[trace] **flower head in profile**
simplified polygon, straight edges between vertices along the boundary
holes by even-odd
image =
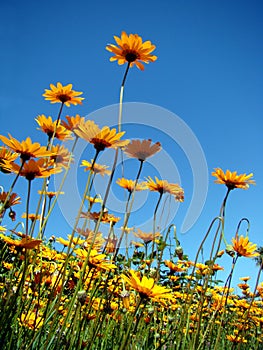
[[[48,177],[53,174],[61,172],[61,167],[58,167],[54,168],[51,164],[47,164],[45,160],[46,159],[40,159],[36,161],[32,159],[30,159],[26,164],[25,162],[23,169],[21,170],[19,165],[15,164],[13,164],[12,169],[15,173],[19,173],[21,177],[23,175],[26,179],[30,181],[36,178],[44,178]]]
[[[145,161],[148,158],[152,156],[161,150],[161,144],[158,142],[154,143],[153,144],[151,139],[147,139],[149,140],[133,140],[125,147],[124,151],[129,157],[136,158],[141,161]]]
[[[148,233],[141,231],[143,230],[137,229],[137,232],[134,232],[134,235],[139,238],[143,240],[145,244],[147,244],[153,241],[155,241],[160,237],[160,233],[159,232],[153,233]]]
[[[121,178],[116,181],[116,182],[119,186],[128,190],[128,192],[133,192],[134,190],[139,191],[140,191],[146,188],[142,185],[143,184],[137,183],[137,185],[135,180],[131,180],[123,178]],[[135,186],[136,184],[136,188]]]
[[[122,278],[129,286],[137,291],[142,299],[152,299],[152,301],[164,303],[165,299],[172,299],[173,295],[171,294],[171,290],[166,288],[166,287],[155,284],[155,280],[153,278],[149,278],[145,276],[140,277],[140,274],[133,270],[129,270],[129,276],[127,276],[123,274],[121,276]]]
[[[143,42],[141,37],[137,34],[128,34],[123,31],[120,38],[116,36],[113,36],[118,46],[112,44],[108,44],[105,49],[114,54],[110,59],[110,61],[117,61],[120,66],[127,62],[131,67],[135,65],[141,70],[145,69],[143,63],[149,64],[147,63],[156,61],[157,57],[151,53],[157,48],[150,42],[152,41],[147,41]]]
[[[110,175],[111,171],[106,169],[108,169],[108,166],[95,163],[93,164],[93,159],[89,162],[86,160],[82,160],[82,162],[81,166],[83,166],[85,167],[84,171],[91,171],[95,173],[96,174],[100,174],[102,176],[106,175]],[[92,167],[92,163],[93,165]]]
[[[45,133],[46,133],[50,140],[54,133],[54,137],[60,140],[66,140],[70,139],[70,136],[71,132],[65,128],[65,127],[60,124],[60,121],[53,121],[51,117],[51,116],[46,117],[44,114],[40,115],[35,119],[38,124],[41,128],[37,128]]]
[[[115,128],[111,129],[107,126],[105,126],[101,129],[92,121],[89,120],[84,123],[80,123],[75,131],[76,134],[80,137],[91,143],[98,152],[102,151],[106,148],[115,148],[122,147],[126,146],[129,142],[129,140],[119,140],[126,132],[116,132]]]
[[[112,214],[109,214],[106,209],[102,214],[101,221],[103,223],[108,223],[112,225],[113,225],[120,221],[121,218],[119,217],[117,217]],[[87,218],[95,221],[96,222],[98,221],[101,215],[101,213],[99,212],[90,212],[86,213],[82,212],[81,215],[82,218]]]
[[[3,192],[1,193],[0,194],[0,203],[5,203],[4,208],[7,209],[15,205],[20,204],[21,197],[20,197],[15,193],[10,194],[7,192]]]
[[[153,180],[149,175],[146,182],[144,182],[145,186],[151,191],[156,191],[160,193],[160,194],[167,193],[168,193],[173,196],[177,201],[182,202],[184,201],[184,193],[183,189],[177,184],[167,182],[169,181],[158,179],[155,175],[155,180]]]
[[[65,117],[67,121],[61,121],[61,125],[65,127],[68,130],[73,132],[74,133],[78,126],[81,122],[84,123],[85,121],[85,117],[82,117],[78,114],[75,115],[77,116],[67,116]]]
[[[17,159],[18,155],[17,153],[14,153],[9,150],[5,147],[0,147],[0,171],[4,173],[10,173],[11,171],[11,164]]]
[[[52,155],[49,160],[53,160],[55,165],[57,166],[61,166],[65,168],[67,168],[69,165],[73,160],[72,155],[68,149],[62,145],[51,146],[53,147],[51,149]]]
[[[260,254],[256,252],[257,246],[257,245],[250,242],[248,236],[244,237],[243,235],[239,236],[238,237],[238,233],[232,240],[232,246],[233,250],[237,253],[238,256],[242,256],[250,258],[252,257],[256,257]]]
[[[9,140],[7,137],[0,135],[0,140],[5,143],[8,147],[17,153],[20,154],[20,158],[25,161],[29,160],[31,158],[42,157],[46,157],[51,155],[52,153],[51,152],[46,150],[46,147],[42,146],[38,143],[32,143],[32,142],[30,137],[27,137],[24,141],[20,142],[14,138],[9,134]]]
[[[233,190],[235,188],[247,189],[249,188],[249,184],[251,184],[255,185],[255,181],[251,179],[253,177],[253,173],[248,174],[242,174],[238,175],[236,171],[232,172],[231,173],[228,169],[224,174],[224,171],[220,168],[215,168],[215,171],[211,174],[216,177],[215,183],[221,184],[225,184],[228,188],[229,190]]]
[[[68,108],[72,103],[73,105],[82,104],[83,97],[78,97],[83,93],[72,90],[72,84],[67,84],[69,85],[63,86],[59,81],[56,86],[52,84],[50,84],[50,91],[49,89],[45,89],[45,93],[42,95],[44,96],[46,100],[48,100],[52,103],[62,103],[66,105]]]
[[[88,263],[91,268],[96,268],[96,269],[109,271],[114,269],[118,267],[110,262],[112,261],[110,261],[105,259],[106,255],[100,253],[94,249],[91,249],[90,252],[89,252],[84,249],[79,248],[74,250],[78,257],[84,261],[88,257],[89,260]]]
[[[46,195],[49,199],[53,199],[51,198],[58,196],[62,194],[64,194],[64,192],[60,191],[59,192],[53,191],[44,191],[40,190],[39,189],[38,194],[42,195]]]

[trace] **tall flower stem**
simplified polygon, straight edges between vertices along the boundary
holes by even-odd
[[[26,209],[26,234],[28,237],[28,224],[29,208],[30,198],[31,188],[31,184],[32,180],[28,180],[28,192],[27,196]]]
[[[118,125],[118,132],[121,132],[122,118],[122,112],[123,100],[124,88],[126,80],[130,65],[130,62],[129,62],[126,68],[122,82],[120,90],[119,103],[119,108]]]

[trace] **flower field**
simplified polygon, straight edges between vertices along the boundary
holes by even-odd
[[[154,350],[263,349],[263,283],[260,279],[263,263],[258,247],[249,240],[248,231],[241,235],[241,225],[249,228],[249,220],[241,218],[231,244],[227,244],[224,234],[226,205],[235,191],[248,190],[250,185],[255,185],[252,174],[238,174],[234,171],[215,168],[212,173],[216,184],[221,185],[223,202],[219,204],[219,215],[207,222],[202,242],[196,249],[195,259],[191,260],[185,252],[175,225],[162,228],[157,225],[157,215],[165,198],[170,198],[179,204],[184,202],[185,193],[180,184],[148,174],[141,180],[147,160],[161,151],[162,145],[158,140],[144,139],[126,139],[122,121],[123,96],[128,74],[132,68],[143,71],[146,64],[155,62],[158,58],[153,53],[156,47],[149,41],[143,41],[139,35],[122,33],[120,37],[114,36],[115,43],[105,46],[112,56],[110,60],[125,66],[119,97],[119,114],[116,120],[117,129],[99,125],[94,121],[79,115],[68,116],[64,108],[84,104],[83,92],[73,90],[72,84],[64,85],[59,82],[44,91],[43,97],[58,108],[57,119],[42,114],[35,118],[36,126],[46,137],[46,144],[34,143],[29,136],[21,142],[11,135],[0,135],[0,165],[1,177],[7,177],[10,184],[9,189],[1,186],[0,201],[0,295],[0,343],[3,350],[29,349],[42,350],[84,349],[101,350]],[[64,195],[64,183],[70,168],[78,166],[74,161],[74,152],[79,140],[84,140],[93,150],[89,159],[81,159],[80,169],[86,176],[86,184],[71,233],[59,232],[58,236],[48,236],[47,224],[53,220],[63,220],[63,215],[58,219],[51,215],[58,204],[58,198]],[[157,199],[152,214],[152,230],[145,232],[138,227],[129,227],[129,221],[133,213],[134,199],[139,191],[154,192]],[[249,285],[250,276],[240,276],[239,293],[234,293],[232,278],[239,259],[257,259],[259,267],[255,265],[256,285]],[[107,201],[112,185],[117,184],[126,194],[125,211],[120,219],[107,209]],[[127,178],[118,172],[117,162],[123,154],[133,161],[138,170],[136,178]],[[221,255],[228,255],[230,272],[224,282],[217,280],[217,272],[227,267],[220,264]],[[111,166],[99,164],[99,156],[110,148],[114,153]],[[103,193],[96,193],[94,181],[97,176],[108,180]],[[205,242],[212,237],[213,244],[205,262],[200,258]],[[17,181],[22,181],[27,189],[27,196],[22,200],[16,189]],[[58,173],[62,174],[62,180],[58,190],[53,190],[53,179]],[[16,216],[16,207],[25,204],[23,218]],[[67,149],[63,143],[71,139],[72,149]],[[38,194],[38,202],[33,204],[33,190]],[[120,228],[120,235],[115,234],[116,225]]]

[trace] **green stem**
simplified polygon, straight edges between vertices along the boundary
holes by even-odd
[[[30,197],[31,189],[31,181],[33,180],[28,180],[28,192],[27,196],[26,209],[26,234],[28,237],[28,224],[29,208]]]

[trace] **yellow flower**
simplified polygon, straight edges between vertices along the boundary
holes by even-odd
[[[253,173],[248,174],[243,174],[237,175],[237,171],[231,172],[228,170],[224,173],[222,169],[220,168],[215,168],[215,171],[211,174],[216,177],[215,183],[221,184],[225,184],[228,188],[229,190],[233,190],[235,188],[247,189],[249,188],[249,184],[251,184],[255,185],[255,181],[250,179],[253,177]]]
[[[101,221],[103,223],[109,223],[113,225],[120,221],[120,217],[115,217],[114,215],[110,214],[106,211],[105,211],[102,216]],[[86,213],[82,212],[81,215],[82,218],[87,218],[96,221],[98,221],[100,216],[100,212],[90,212]]]
[[[123,178],[119,179],[116,182],[119,186],[126,189],[130,192],[133,192],[135,189],[135,180],[130,180]],[[136,191],[140,191],[146,188],[141,184],[137,183],[136,186]]]
[[[93,167],[92,169],[93,158],[90,163],[86,160],[82,160],[82,162],[81,166],[85,166],[85,167],[84,171],[88,171],[92,170],[95,174],[100,174],[102,176],[106,175],[110,175],[111,171],[106,169],[109,167],[105,165],[101,165],[97,163],[95,163],[94,162]]]
[[[51,150],[52,154],[53,155],[49,158],[55,162],[53,163],[57,166],[60,166],[66,168],[69,166],[70,162],[74,161],[73,160],[73,158],[69,150],[62,145],[55,145],[57,146],[52,146]]]
[[[124,151],[129,157],[136,158],[141,161],[145,161],[148,158],[152,156],[161,150],[161,144],[158,142],[152,144],[151,138],[147,140],[133,140],[125,147]]]
[[[164,299],[172,299],[173,297],[171,293],[171,290],[166,288],[167,287],[160,286],[155,284],[155,282],[153,278],[146,278],[148,277],[144,276],[141,278],[137,276],[140,275],[133,270],[129,270],[129,277],[123,274],[121,274],[122,279],[127,283],[140,294],[141,298],[146,299],[150,298],[154,301],[159,302],[164,302]]]
[[[233,249],[237,254],[238,256],[251,257],[255,257],[259,255],[260,254],[256,252],[257,246],[257,245],[250,242],[248,236],[244,237],[242,234],[240,237],[237,235],[232,239]]]
[[[118,267],[110,262],[111,261],[105,260],[106,256],[105,254],[101,254],[96,251],[95,249],[91,249],[90,253],[89,254],[89,266],[95,268],[106,270],[111,270],[116,268]],[[79,248],[74,250],[78,257],[82,259],[83,261],[87,258],[88,254],[88,252],[84,249]]]
[[[160,193],[160,194],[167,193],[173,195],[176,200],[182,202],[184,201],[184,192],[182,188],[177,184],[169,183],[165,180],[159,180],[155,175],[155,181],[149,176],[146,182],[144,182],[145,186],[151,191],[156,191]]]
[[[122,147],[126,146],[129,142],[129,140],[119,140],[126,132],[121,132],[117,133],[115,128],[111,129],[107,126],[105,126],[101,129],[92,121],[89,120],[84,123],[80,123],[75,131],[77,135],[92,144],[97,151],[102,151],[106,148],[115,148]]]
[[[247,340],[243,337],[242,337],[235,335],[227,335],[226,337],[230,342],[235,343],[247,343]]]
[[[52,191],[43,191],[39,190],[38,193],[38,194],[47,195],[48,198],[51,199],[56,196],[63,194],[65,193],[62,191],[58,192]]]
[[[159,232],[152,234],[154,233],[146,233],[139,229],[137,229],[137,232],[134,232],[134,235],[139,238],[143,240],[146,244],[152,241],[155,241],[160,235],[160,233]]]
[[[0,147],[0,171],[2,171],[4,173],[10,173],[11,171],[11,164],[17,159],[18,155],[17,153],[14,153],[9,150],[5,147]]]
[[[140,70],[144,70],[144,66],[141,62],[145,63],[154,62],[158,57],[151,54],[156,48],[150,41],[143,42],[141,37],[137,34],[133,34],[127,35],[127,33],[123,31],[120,38],[114,35],[114,38],[118,46],[112,44],[108,44],[105,49],[114,54],[114,56],[110,58],[110,61],[116,61],[117,59],[119,65],[123,65],[126,61],[131,67],[135,64]]]
[[[51,155],[51,152],[47,151],[46,147],[42,146],[38,143],[32,143],[30,137],[27,137],[27,139],[21,142],[20,142],[14,138],[9,134],[9,140],[7,137],[0,135],[0,140],[5,143],[8,147],[17,153],[20,154],[20,158],[25,161],[30,159],[32,156],[32,158],[41,157],[46,157]]]
[[[0,203],[5,203],[5,209],[11,208],[9,207],[22,203],[20,202],[21,198],[15,193],[13,193],[8,195],[8,192],[4,192],[0,193]],[[7,197],[9,199],[6,201]]]
[[[71,132],[65,128],[65,127],[60,124],[60,121],[53,121],[51,117],[51,116],[46,117],[44,114],[40,115],[35,119],[40,127],[40,128],[37,129],[44,131],[42,132],[46,133],[50,140],[54,133],[54,136],[54,137],[60,140],[66,140],[70,139],[70,136]],[[54,132],[54,130],[55,131],[55,135]]]
[[[32,180],[36,178],[44,178],[56,173],[61,172],[61,168],[59,167],[54,168],[50,167],[47,165],[45,165],[45,160],[43,159],[37,160],[37,161],[30,159],[27,164],[26,162],[22,170],[20,170],[20,166],[16,164],[13,164],[12,169],[15,173],[19,173],[21,175],[19,176],[23,176],[28,180]]]
[[[84,123],[85,121],[85,117],[82,117],[78,114],[75,115],[77,116],[66,116],[67,122],[65,121],[61,121],[61,124],[68,130],[75,132],[75,130],[81,122]]]
[[[79,97],[77,96],[82,95],[82,92],[79,92],[72,90],[72,84],[67,84],[69,85],[63,86],[59,81],[56,86],[52,84],[50,84],[50,86],[51,90],[45,89],[45,93],[42,95],[44,96],[46,100],[48,100],[52,103],[62,103],[66,105],[68,108],[71,104],[75,105],[79,104],[82,104],[82,100],[85,98]]]
[[[103,201],[100,195],[98,196],[93,197],[89,196],[86,196],[86,198],[91,204],[98,203],[103,203]]]
[[[42,215],[37,215],[33,213],[29,213],[28,215],[25,213],[23,213],[21,217],[23,218],[27,218],[33,222],[37,220],[40,220],[41,216]]]
[[[29,311],[25,313],[22,313],[20,318],[20,322],[19,322],[21,326],[24,326],[30,329],[35,330],[36,330],[42,327],[43,323],[43,318],[39,316],[38,316],[37,312]]]

